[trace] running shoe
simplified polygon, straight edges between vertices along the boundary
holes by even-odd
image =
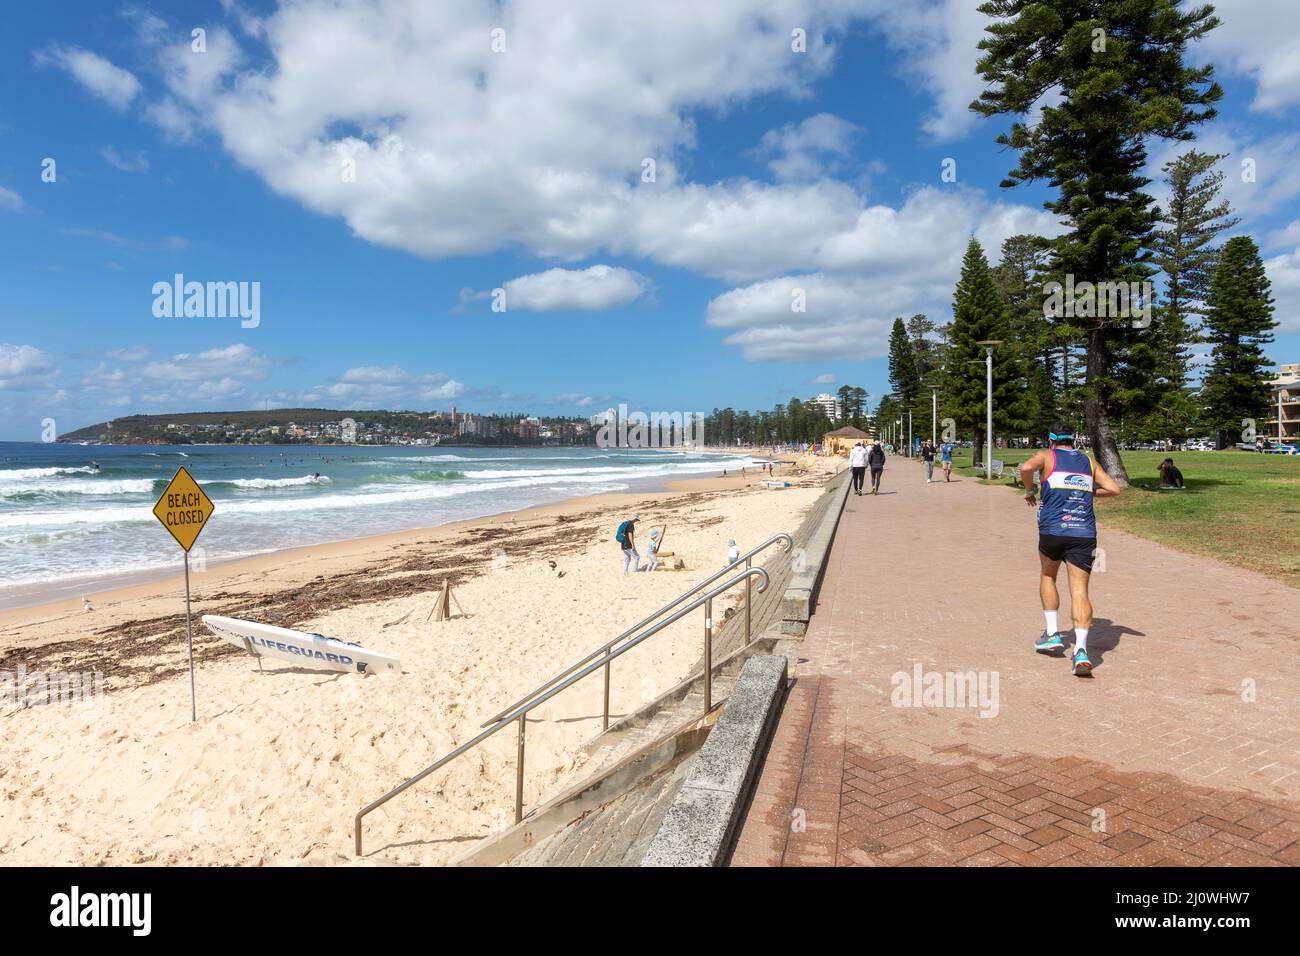
[[[1081,649],[1076,649],[1072,659],[1072,672],[1074,676],[1090,676],[1092,669],[1092,664],[1085,651]]]
[[[1045,631],[1035,642],[1035,650],[1041,653],[1053,653],[1063,650],[1065,645],[1060,633],[1048,634]]]

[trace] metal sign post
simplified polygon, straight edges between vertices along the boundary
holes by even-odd
[[[185,598],[185,618],[191,690],[192,722],[197,720],[197,715],[192,633],[189,552],[215,508],[211,500],[182,465],[156,503],[153,513],[182,548],[184,556]]]
[[[184,555],[185,589],[185,612],[188,656],[191,690],[192,716],[192,722],[197,721],[196,708],[196,698],[192,638],[190,585],[189,576],[189,552],[185,550]]]

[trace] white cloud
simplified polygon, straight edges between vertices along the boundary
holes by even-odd
[[[837,380],[835,373],[825,373],[812,378],[808,384],[819,385],[825,385],[834,384]]]
[[[122,349],[112,350],[106,353],[108,357],[121,361],[130,362],[140,362],[147,358],[151,353],[150,348],[144,344]]]
[[[87,90],[118,111],[125,110],[140,91],[142,85],[132,73],[115,65],[100,55],[76,46],[68,47],[56,46],[36,55],[36,63],[43,65],[54,65],[66,71]]]
[[[196,353],[182,353],[174,355],[168,360],[151,362],[142,367],[140,373],[145,380],[156,383],[163,382],[179,385],[230,380],[257,380],[265,378],[273,365],[269,358],[243,343]]]
[[[768,167],[776,178],[783,181],[807,181],[823,178],[850,155],[851,146],[860,129],[854,124],[828,113],[819,113],[796,124],[790,124],[767,132],[754,151],[759,157],[768,159]]]
[[[992,202],[975,191],[924,187],[913,192],[899,210],[880,205],[863,210],[853,228],[826,239],[821,258],[827,267],[821,271],[758,281],[717,296],[708,306],[707,321],[715,327],[732,330],[726,341],[742,348],[746,359],[812,361],[833,353],[855,361],[886,355],[893,318],[923,312],[940,321],[947,315],[965,247],[972,234],[980,241],[992,262],[998,260],[1002,240],[1017,233],[1058,234],[1061,228],[1049,214]]]
[[[610,399],[598,399],[581,392],[571,392],[559,394],[543,404],[553,406],[589,407],[599,402],[603,402]]]
[[[318,386],[302,396],[302,400],[311,404],[326,402],[341,403],[357,408],[395,408],[414,405],[425,405],[459,397],[465,390],[464,385],[442,373],[413,374],[398,366],[367,366],[348,369],[332,384]]]
[[[695,114],[733,110],[770,96],[805,99],[836,57],[835,41],[855,22],[872,16],[938,105],[925,128],[938,139],[963,135],[975,117],[965,109],[980,86],[971,69],[985,19],[970,0],[927,0],[903,6],[888,0],[675,0],[630,6],[578,0],[562,6],[458,0],[434,5],[408,0],[301,0],[241,25],[255,42],[217,26],[208,28],[208,54],[190,54],[187,41],[155,47],[167,90],[148,113],[174,136],[209,129],[232,157],[278,192],[321,214],[341,217],[361,239],[433,259],[515,249],[566,264],[604,254],[645,259],[736,282],[769,283],[793,274],[819,276],[825,303],[838,303],[836,315],[823,310],[818,328],[866,354],[879,354],[875,323],[893,317],[854,306],[864,295],[872,309],[939,307],[948,300],[966,237],[973,232],[991,247],[1012,231],[1054,232],[1056,223],[1043,212],[974,198],[960,188],[916,190],[900,206],[868,205],[855,186],[829,178],[847,159],[852,126],[826,113],[772,132],[760,146],[780,181],[690,182],[682,172],[696,143]],[[641,274],[599,265],[587,270],[559,268],[516,279],[507,308],[607,308],[642,295]],[[732,339],[752,358],[803,354],[794,334],[777,335],[781,323],[744,321],[731,314]],[[791,27],[807,29],[808,53],[790,52]],[[507,52],[491,52],[491,30],[505,29]],[[655,182],[640,181],[645,157],[656,162]],[[341,381],[328,388],[359,388],[366,383]],[[674,42],[646,42],[671,33]]]
[[[1168,191],[1161,168],[1167,162],[1193,148],[1202,153],[1225,155],[1214,168],[1224,174],[1221,195],[1231,203],[1235,212],[1245,217],[1270,215],[1300,195],[1300,178],[1294,174],[1295,156],[1300,150],[1300,133],[1283,133],[1258,139],[1222,122],[1199,133],[1196,141],[1189,143],[1161,142],[1150,157],[1146,174],[1154,180],[1149,190],[1163,209],[1168,207]]]
[[[109,231],[80,228],[67,228],[61,231],[66,235],[106,242],[123,251],[182,251],[189,246],[188,240],[175,236],[166,236],[156,240],[138,240],[124,237]]]
[[[1220,70],[1252,77],[1256,83],[1256,93],[1252,108],[1260,110],[1277,110],[1300,102],[1300,5],[1293,0],[1221,0],[1213,5],[1222,23],[1191,49],[1200,62],[1213,61]]]
[[[22,209],[23,205],[23,201],[20,195],[15,192],[4,187],[0,187],[0,209],[8,209],[14,211],[18,211]]]
[[[1274,319],[1280,324],[1275,331],[1283,333],[1300,333],[1300,245],[1288,252],[1264,260],[1265,270],[1271,283],[1274,300]]]
[[[149,168],[149,163],[143,151],[128,151],[124,153],[119,151],[110,143],[101,149],[101,155],[109,165],[126,172],[147,172]]]
[[[273,62],[252,61],[231,33],[210,27],[207,54],[195,57],[184,43],[158,49],[169,92],[149,109],[152,117],[178,136],[209,125],[238,162],[258,173],[272,188],[323,214],[342,216],[359,237],[431,258],[480,254],[516,244],[544,257],[574,260],[618,243],[646,208],[635,185],[647,156],[657,162],[656,196],[675,190],[675,155],[694,143],[693,109],[723,109],[767,93],[807,96],[811,81],[827,73],[834,50],[828,39],[851,20],[853,0],[733,0],[701,7],[685,0],[620,8],[595,0],[567,4],[562,12],[530,3],[487,5],[470,0],[432,5],[403,0],[363,3],[310,1],[286,5],[257,23]],[[788,23],[808,29],[808,53],[791,53]],[[507,53],[492,54],[489,33],[497,25],[507,30]],[[355,183],[342,176],[345,159],[356,162]],[[647,43],[644,38],[669,32],[674,43]],[[713,198],[707,191],[693,193],[693,201],[707,205]],[[708,214],[702,205],[690,221]],[[692,29],[677,26],[688,15]]]
[[[50,379],[57,371],[57,364],[53,356],[30,345],[19,345],[0,343],[0,390],[12,390],[41,388],[50,384]]]
[[[507,281],[504,286],[507,310],[549,311],[578,310],[598,311],[626,305],[641,297],[649,287],[649,279],[635,271],[606,265],[596,265],[584,270],[554,268],[541,273],[523,276]]]
[[[901,55],[906,73],[916,78],[935,99],[934,109],[922,122],[922,129],[936,141],[956,140],[968,134],[981,117],[969,109],[969,105],[983,90],[983,82],[974,70],[980,55],[977,45],[985,36],[985,28],[992,20],[978,11],[976,0],[864,0],[891,47]]]

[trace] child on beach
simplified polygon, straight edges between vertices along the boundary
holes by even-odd
[[[739,549],[735,540],[731,538],[728,542],[728,564],[734,564],[739,558]]]
[[[647,546],[647,563],[644,570],[651,572],[655,571],[658,565],[658,561],[656,552],[659,544],[659,530],[654,530],[650,534]]]

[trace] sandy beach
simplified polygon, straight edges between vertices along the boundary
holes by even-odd
[[[96,672],[103,675],[104,696],[89,703],[21,707],[11,697],[0,705],[6,752],[0,771],[0,864],[334,864],[351,862],[351,819],[357,809],[472,735],[493,712],[724,564],[729,537],[748,548],[778,531],[793,531],[841,460],[785,456],[778,473],[795,487],[766,490],[758,474],[677,481],[665,492],[595,496],[480,520],[282,552],[216,566],[193,574],[198,721],[191,724],[181,577],[94,595],[87,611],[79,599],[0,613],[0,673]],[[513,819],[515,734],[505,731],[368,818],[366,861],[397,864],[444,864]],[[239,616],[354,641],[402,658],[400,676],[335,675],[253,658],[212,636],[196,620],[203,612]],[[525,801],[534,807],[581,774],[578,746],[600,730],[601,682],[593,677],[530,717]],[[612,710],[620,715],[682,679],[699,655],[703,620],[691,615],[632,653],[613,669]],[[624,578],[613,528],[632,511],[642,516],[638,539],[666,524],[666,565],[681,557],[686,568]],[[463,613],[444,623],[430,620],[435,594],[447,580]]]

